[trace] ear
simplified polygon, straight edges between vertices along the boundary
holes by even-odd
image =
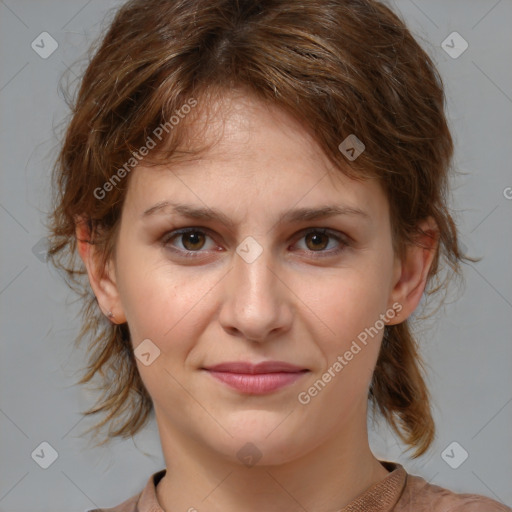
[[[428,273],[430,269],[436,253],[438,245],[439,233],[437,225],[432,217],[429,217],[420,223],[419,227],[423,230],[424,234],[418,235],[417,240],[419,245],[408,245],[403,261],[395,257],[395,269],[393,281],[393,287],[391,292],[389,305],[396,303],[401,304],[400,317],[396,316],[388,322],[389,325],[398,324],[406,319],[414,312],[420,301],[426,285]]]
[[[77,241],[77,247],[78,251],[87,271],[91,287],[97,299],[100,308],[106,317],[110,311],[113,315],[110,319],[113,323],[120,324],[126,322],[126,318],[121,303],[118,289],[116,284],[114,264],[112,260],[108,261],[106,267],[102,267],[96,247],[92,242],[91,234],[89,226],[86,220],[82,217],[78,217],[75,224],[76,228],[75,233]]]

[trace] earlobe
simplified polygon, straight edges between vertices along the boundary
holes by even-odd
[[[87,222],[80,217],[76,222],[75,234],[77,242],[77,249],[87,271],[90,284],[94,294],[103,313],[114,323],[123,323],[127,321],[122,307],[116,282],[114,267],[112,261],[108,261],[105,267],[102,267],[100,258],[92,241],[91,233]]]
[[[408,246],[403,261],[397,261],[395,268],[396,269],[395,280],[390,298],[391,305],[396,302],[400,303],[402,307],[400,318],[389,322],[390,325],[404,321],[414,312],[420,301],[426,285],[429,272],[438,248],[438,229],[434,220],[430,217],[418,225],[423,232],[417,238],[417,244]]]

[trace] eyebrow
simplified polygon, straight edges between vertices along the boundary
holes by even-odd
[[[305,221],[311,221],[341,215],[348,215],[357,216],[369,222],[371,219],[370,215],[361,209],[347,206],[333,205],[327,205],[314,208],[301,208],[285,211],[281,213],[278,219],[278,223],[297,223]],[[222,212],[216,209],[195,206],[167,201],[162,201],[147,209],[143,213],[141,217],[144,218],[157,214],[164,214],[170,208],[172,212],[187,217],[200,220],[216,220],[231,229],[234,229],[234,222]]]

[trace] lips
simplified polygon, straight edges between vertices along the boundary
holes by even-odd
[[[219,364],[214,366],[208,367],[206,369],[211,371],[235,373],[242,374],[253,374],[278,373],[292,373],[304,371],[308,370],[285,362],[277,361],[265,361],[267,362],[262,362],[255,365],[247,362],[228,362]]]
[[[291,384],[299,379],[310,370],[292,364],[280,361],[267,361],[256,364],[245,362],[227,362],[204,368],[212,377],[234,389],[243,393],[250,394],[263,394],[275,391]]]

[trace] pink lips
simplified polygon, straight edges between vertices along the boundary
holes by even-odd
[[[245,362],[229,362],[205,368],[213,377],[222,382],[237,390],[247,394],[265,394],[279,389],[296,381],[309,370],[287,363],[279,361],[268,361],[255,365]]]

